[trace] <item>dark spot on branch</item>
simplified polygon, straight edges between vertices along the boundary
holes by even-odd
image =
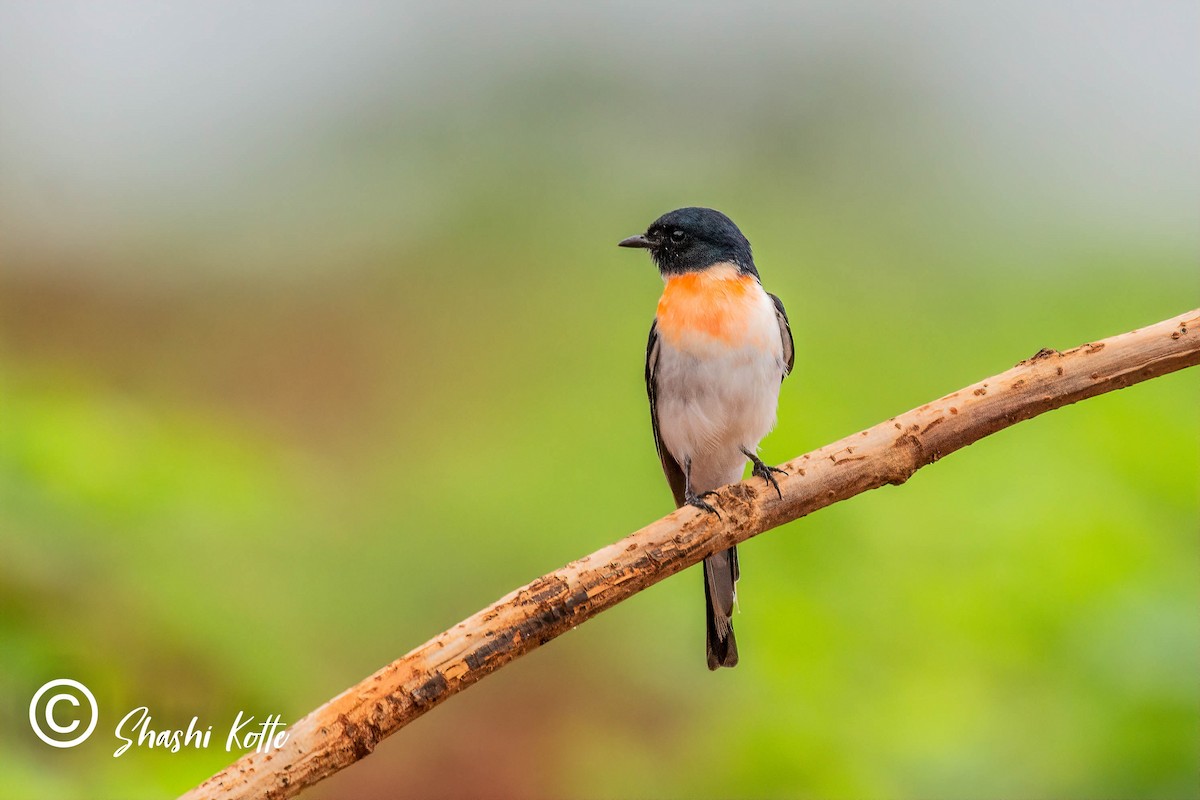
[[[354,753],[356,760],[360,760],[370,754],[379,740],[379,730],[373,726],[368,725],[360,726],[353,722],[343,713],[338,719],[343,731],[344,738],[348,741]]]
[[[521,601],[521,605],[533,604],[542,605],[553,600],[566,592],[568,588],[567,582],[556,575],[547,575],[530,584],[528,588],[528,593]]]
[[[1100,351],[1104,349],[1106,345],[1102,341],[1097,343],[1090,343],[1084,347],[1086,347],[1085,352],[1088,354],[1092,354]]]
[[[1025,364],[1055,356],[1059,356],[1062,354],[1058,351],[1050,348],[1042,348],[1030,358],[1019,363],[1018,365]]]
[[[433,703],[443,694],[447,691],[448,687],[447,682],[440,672],[436,672],[433,677],[412,692],[413,701],[419,706],[427,705]]]
[[[987,391],[986,387],[981,387],[974,390],[973,393],[976,396],[981,396],[986,395]]]
[[[570,596],[566,601],[566,607],[573,612],[577,609],[586,606],[589,598],[586,590],[580,589]],[[659,562],[651,556],[649,559],[657,563]]]
[[[471,669],[476,670],[481,668],[489,661],[510,651],[514,645],[513,632],[505,630],[496,634],[490,630],[486,634],[491,638],[488,642],[481,644],[474,650],[465,656],[464,660]]]
[[[896,439],[892,445],[893,449],[909,449],[911,454],[906,463],[897,464],[884,478],[885,482],[892,485],[902,485],[921,466],[924,455],[924,446],[918,438],[910,433],[905,433]]]
[[[1018,390],[1026,384],[1026,381],[1023,379],[1019,379],[1011,385],[1011,389]]]
[[[554,604],[547,607],[533,619],[520,624],[517,627],[522,639],[533,638],[543,641],[542,637],[547,630],[553,628],[555,624],[570,616],[572,612],[566,606]],[[620,581],[612,581],[616,583]]]

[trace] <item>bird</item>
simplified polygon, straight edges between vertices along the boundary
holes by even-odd
[[[786,471],[765,464],[757,454],[760,441],[775,427],[780,386],[794,364],[794,345],[789,321],[781,300],[763,289],[747,238],[728,216],[712,208],[686,207],[666,213],[651,224],[645,232],[619,241],[619,247],[647,249],[664,282],[646,349],[645,378],[655,447],[677,508],[687,505],[721,516],[708,500],[719,487],[741,481],[747,461],[753,465],[752,472],[782,496],[775,474]],[[740,572],[736,546],[704,559],[707,665],[710,670],[737,665],[739,658],[731,620]]]

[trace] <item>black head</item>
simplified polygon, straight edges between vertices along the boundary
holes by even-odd
[[[740,272],[757,276],[749,242],[733,222],[722,213],[709,208],[689,207],[669,212],[651,224],[646,233],[628,238],[618,244],[623,247],[635,247],[648,249],[661,273],[666,275],[700,271],[722,262],[734,264]]]

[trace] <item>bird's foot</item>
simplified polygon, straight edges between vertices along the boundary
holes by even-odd
[[[763,478],[766,483],[775,488],[778,495],[782,500],[782,491],[773,473],[788,474],[786,470],[765,464],[756,454],[743,450],[743,453],[750,459],[753,464],[752,475],[758,477]]]
[[[704,498],[717,495],[717,491],[708,491],[697,495],[688,492],[685,497],[685,503],[700,509],[716,515],[720,519],[721,515],[714,507],[703,499]]]

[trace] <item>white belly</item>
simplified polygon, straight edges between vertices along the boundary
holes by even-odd
[[[663,445],[683,468],[691,460],[691,490],[697,494],[740,480],[747,460],[741,449],[753,451],[775,424],[779,388],[784,372],[781,340],[774,310],[767,297],[761,314],[756,313],[743,343],[729,343],[702,336],[690,336],[674,342],[660,341],[656,375],[657,392],[656,399],[659,432]]]

